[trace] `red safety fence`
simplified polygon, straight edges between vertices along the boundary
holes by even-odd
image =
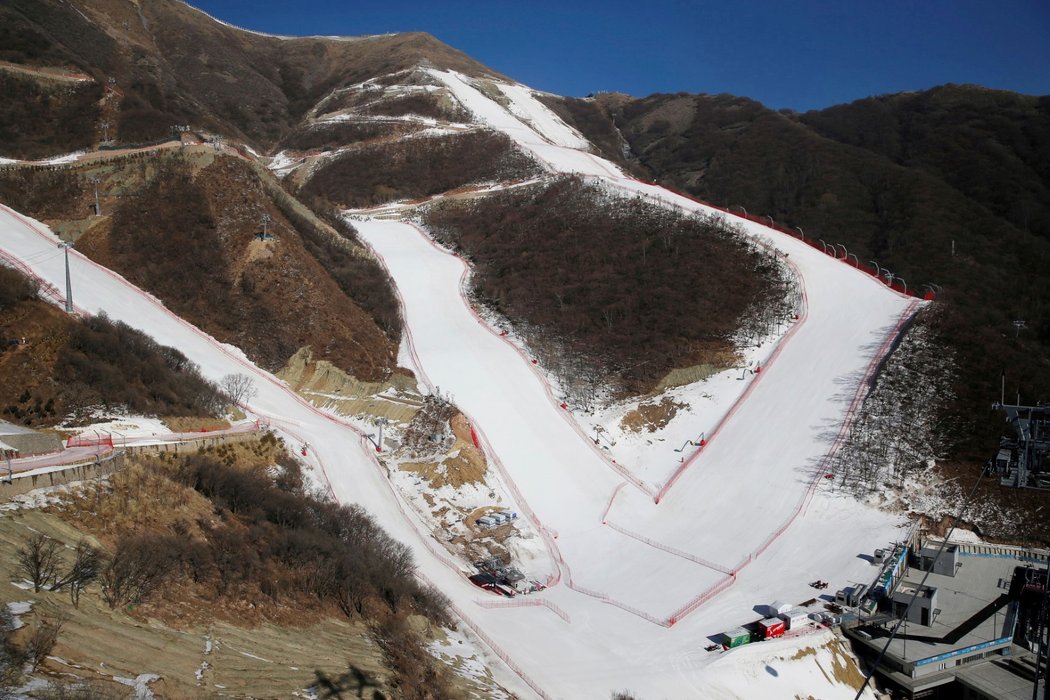
[[[609,514],[617,496],[622,489],[626,484],[626,482],[622,482],[613,489],[603,514],[601,520],[603,524],[607,523],[608,514]]]
[[[106,447],[113,448],[114,446],[112,435],[108,433],[104,434],[97,434],[93,436],[88,434],[83,434],[69,437],[66,442],[66,448],[81,447]]]
[[[456,613],[460,620],[466,624],[478,638],[482,640],[490,649],[494,653],[537,694],[545,700],[551,700],[552,696],[545,692],[517,663],[513,661],[509,654],[463,612],[457,605],[450,601],[446,604]]]
[[[668,619],[668,626],[672,626],[699,608],[719,594],[731,587],[736,583],[736,574],[730,574],[687,603],[681,608],[673,613]]]
[[[545,598],[538,597],[534,595],[524,597],[519,597],[513,600],[476,600],[475,603],[481,607],[490,609],[511,608],[536,607],[544,607],[550,610],[563,619],[566,623],[571,623],[571,618],[562,608]]]
[[[663,543],[657,541],[645,536],[631,531],[612,522],[608,522],[607,525],[612,529],[626,536],[673,555],[693,562],[716,571],[726,574],[730,574],[734,572],[730,568],[716,564],[710,561]]]

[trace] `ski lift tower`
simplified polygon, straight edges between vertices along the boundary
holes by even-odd
[[[1016,438],[1002,438],[998,455],[994,461],[995,468],[1001,475],[1001,483],[1006,486],[1025,487],[1050,487],[1050,475],[1048,471],[1050,456],[1050,405],[1043,404],[1032,406],[997,403],[992,408],[1004,411],[1016,434]]]

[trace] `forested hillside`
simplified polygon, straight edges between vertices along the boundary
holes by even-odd
[[[995,446],[1002,419],[987,408],[999,395],[1001,373],[1006,371],[1008,393],[1020,392],[1022,401],[1050,400],[1050,306],[1045,292],[1050,280],[1050,100],[968,86],[947,86],[928,91],[876,98],[805,114],[771,111],[755,101],[727,95],[655,95],[638,100],[608,93],[583,101],[551,102],[609,154],[650,178],[720,206],[770,217],[789,228],[799,227],[806,237],[844,245],[870,270],[876,265],[901,279],[912,289],[932,285],[945,309],[935,335],[957,352],[960,369],[954,385],[955,399],[945,420],[955,436],[952,453],[982,462]]]

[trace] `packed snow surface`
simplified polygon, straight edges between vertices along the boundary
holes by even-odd
[[[544,539],[545,547],[530,563],[532,577],[551,576],[549,590],[510,602],[521,607],[489,608],[476,604],[496,599],[469,584],[407,505],[400,501],[364,438],[348,421],[314,408],[238,352],[194,328],[117,275],[70,251],[73,291],[78,310],[108,314],[182,350],[213,381],[233,372],[250,375],[259,391],[249,407],[285,435],[312,446],[308,458],[336,498],[368,507],[391,534],[413,548],[421,575],[444,591],[459,615],[517,673],[495,663],[498,680],[525,697],[607,698],[613,690],[629,689],[641,697],[681,697],[718,687],[718,697],[755,697],[755,688],[789,697],[818,687],[821,697],[842,694],[815,667],[795,666],[779,680],[755,676],[756,657],[803,646],[801,638],[723,654],[703,651],[723,631],[758,618],[755,607],[779,599],[797,602],[813,597],[807,582],[822,577],[837,587],[870,581],[875,571],[859,556],[900,537],[901,521],[821,490],[819,467],[835,441],[865,377],[915,303],[862,274],[789,237],[753,223],[740,222],[744,232],[775,247],[794,265],[807,297],[801,316],[730,411],[717,436],[673,479],[637,455],[645,479],[630,480],[585,439],[574,419],[555,405],[540,375],[515,349],[475,316],[461,294],[465,263],[437,247],[420,229],[394,221],[360,220],[354,224],[390,270],[403,301],[407,331],[402,353],[431,389],[441,387],[468,414],[518,502],[513,505]],[[513,107],[510,112],[457,74],[434,72],[478,120],[507,134],[555,171],[595,175],[614,188],[689,209],[714,212],[692,201],[625,177],[616,166],[580,149],[578,138],[525,89],[503,89]],[[0,246],[57,288],[64,288],[64,268],[56,237],[41,224],[0,207]],[[648,488],[666,491],[658,505]]]

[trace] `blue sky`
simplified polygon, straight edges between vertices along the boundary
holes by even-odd
[[[945,83],[972,83],[1037,95],[1050,94],[1050,3],[1046,0],[743,0],[673,0],[582,2],[542,0],[467,2],[456,0],[189,0],[194,5],[227,22],[258,31],[293,35],[324,34],[358,35],[402,31],[426,31],[494,69],[535,88],[577,97],[599,90],[615,90],[641,97],[656,92],[724,92],[751,97],[773,108],[814,109],[878,94],[926,88]]]

